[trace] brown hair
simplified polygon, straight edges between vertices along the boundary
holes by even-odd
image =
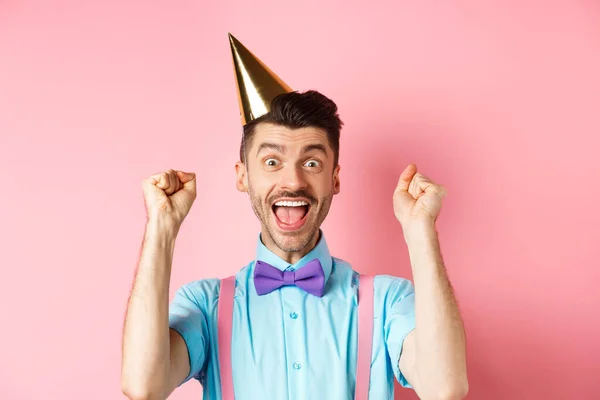
[[[256,126],[261,122],[277,124],[293,129],[308,127],[317,127],[326,131],[329,143],[334,153],[334,166],[337,166],[339,158],[339,143],[340,131],[343,124],[338,114],[337,106],[333,101],[317,91],[311,90],[303,93],[293,92],[281,94],[273,99],[270,112],[250,122],[244,126],[240,150],[240,160],[245,162],[245,153],[251,146]]]

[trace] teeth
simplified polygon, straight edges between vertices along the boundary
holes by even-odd
[[[295,207],[303,206],[307,206],[308,204],[307,202],[303,201],[280,201],[275,203],[275,206]]]

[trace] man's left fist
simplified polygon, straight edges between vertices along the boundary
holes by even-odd
[[[402,173],[393,195],[394,214],[405,230],[415,222],[435,222],[440,212],[442,204],[442,199],[446,194],[445,188],[436,184],[422,174],[417,172],[417,168],[415,164],[410,164]]]

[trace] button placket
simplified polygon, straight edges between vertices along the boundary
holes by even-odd
[[[305,322],[298,311],[299,305],[305,304],[305,296],[310,295],[300,289],[292,286],[285,286],[280,289],[281,293],[282,307],[284,324],[285,343],[288,373],[287,380],[290,399],[293,399],[295,394],[303,393],[307,385],[305,370],[307,367],[305,356],[303,343],[306,341],[305,332],[303,325]]]

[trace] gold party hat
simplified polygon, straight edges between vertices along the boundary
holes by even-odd
[[[243,125],[269,112],[272,99],[278,95],[284,93],[292,92],[293,90],[260,60],[233,36],[229,33],[229,39],[234,63],[239,105]]]

